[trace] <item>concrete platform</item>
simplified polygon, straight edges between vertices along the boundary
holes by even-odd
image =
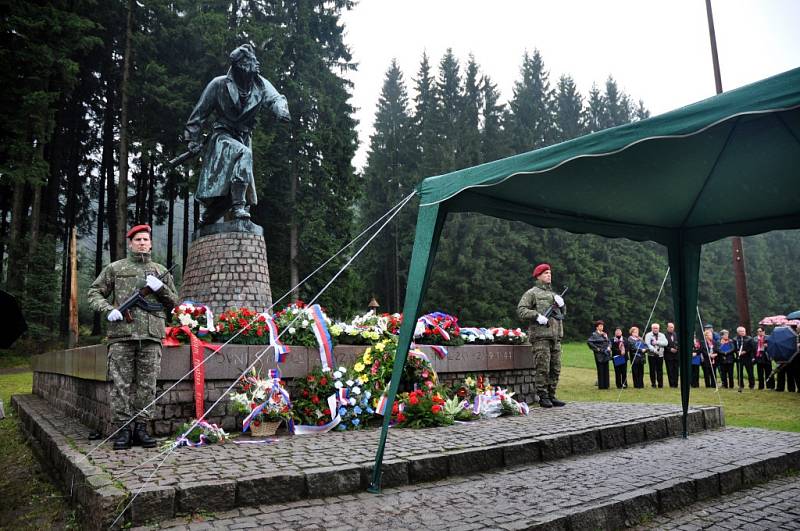
[[[114,452],[108,444],[94,451],[88,460],[83,456],[94,447],[87,439],[88,428],[72,418],[61,415],[40,398],[32,395],[15,395],[12,400],[25,429],[36,440],[61,477],[68,493],[83,509],[84,524],[90,528],[106,528],[126,504],[129,496],[143,488],[124,518],[135,525],[161,522],[186,513],[222,513],[240,508],[249,510],[267,503],[279,507],[287,503],[349,495],[376,497],[363,493],[370,478],[379,431],[369,430],[304,437],[281,437],[277,443],[265,445],[217,445],[197,449],[181,448],[162,460],[157,449]],[[674,405],[575,403],[549,410],[535,408],[529,417],[501,418],[426,430],[391,430],[386,448],[383,475],[384,489],[435,482],[459,481],[450,478],[503,470],[540,463],[558,463],[571,456],[585,457],[607,450],[639,447],[643,444],[677,436],[681,432],[680,413]],[[690,425],[692,433],[723,427],[724,418],[718,406],[691,410]],[[558,488],[568,490],[569,483],[561,482]],[[784,438],[774,449],[786,447]],[[789,440],[800,445],[800,435]]]

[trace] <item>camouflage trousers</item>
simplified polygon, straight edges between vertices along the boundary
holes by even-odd
[[[541,339],[532,341],[533,368],[535,391],[540,398],[547,397],[551,398],[555,397],[557,387],[561,370],[561,344],[559,340],[547,339]]]
[[[162,351],[160,341],[136,341],[113,342],[108,348],[108,371],[112,384],[110,395],[111,420],[113,426],[121,426],[133,419],[144,421],[151,419],[152,406],[147,410],[143,410],[155,399],[157,379],[160,371]]]

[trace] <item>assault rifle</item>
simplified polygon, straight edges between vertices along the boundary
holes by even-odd
[[[158,303],[150,303],[144,298],[153,293],[149,286],[145,286],[137,290],[130,296],[119,306],[118,311],[123,314],[126,322],[131,323],[134,321],[131,311],[135,306],[149,312],[154,312],[163,310],[163,305]],[[163,280],[177,265],[177,263],[156,278]]]
[[[545,326],[549,327],[549,319],[552,315],[556,320],[563,320],[564,318],[563,314],[560,310],[558,304],[554,301],[552,305],[544,312],[543,316],[548,319],[548,323]],[[569,289],[566,285],[560,295],[562,298]]]

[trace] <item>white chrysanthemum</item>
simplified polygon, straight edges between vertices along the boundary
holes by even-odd
[[[307,328],[309,325],[309,321],[307,319],[303,319],[305,320],[302,320],[301,325],[303,328]]]
[[[346,383],[348,387],[352,387],[353,386],[355,382],[351,379],[350,379],[346,381]]]
[[[289,335],[290,334],[294,334],[296,333],[296,329],[294,327],[290,327],[288,330]]]
[[[337,381],[334,383],[334,387],[337,389],[341,389],[343,386],[342,382],[341,381]]]
[[[341,369],[336,371],[335,371],[333,375],[335,379],[340,379],[342,378],[342,374]]]
[[[353,386],[352,391],[354,394],[359,395],[361,393],[361,389],[358,387],[354,387]]]

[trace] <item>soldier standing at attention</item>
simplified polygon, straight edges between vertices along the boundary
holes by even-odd
[[[158,277],[167,272],[165,267],[151,260],[151,229],[149,225],[136,225],[127,232],[129,254],[126,259],[116,261],[106,266],[88,290],[88,300],[93,310],[108,313],[108,368],[111,380],[110,403],[113,425],[122,428],[113,445],[114,450],[129,449],[133,443],[148,448],[155,447],[156,441],[147,434],[146,421],[150,419],[151,413],[143,409],[155,399],[157,378],[160,372],[161,352],[161,341],[164,337],[166,314],[179,302],[171,275],[167,274],[161,281]],[[149,303],[160,303],[164,307],[157,311],[148,311],[137,306],[131,309],[132,322],[127,322],[118,308],[126,298],[146,286],[153,292],[146,297]],[[133,432],[129,425],[133,420]]]
[[[532,274],[536,280],[534,286],[523,295],[518,305],[517,313],[521,320],[529,322],[529,337],[532,345],[535,391],[539,398],[540,407],[549,408],[556,406],[565,406],[564,402],[555,398],[561,367],[561,340],[563,336],[563,326],[562,321],[566,311],[564,299],[553,291],[551,285],[552,275],[550,265],[543,263],[536,266]],[[557,308],[551,312],[549,317],[544,316],[551,307]]]

